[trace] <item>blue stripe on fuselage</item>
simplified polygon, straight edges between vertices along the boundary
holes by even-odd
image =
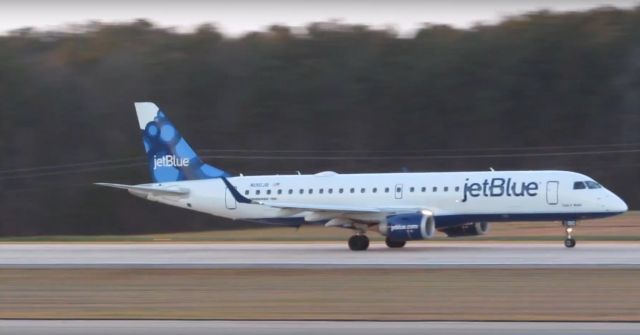
[[[436,228],[444,228],[462,225],[473,222],[507,222],[530,221],[566,221],[592,219],[603,218],[622,214],[622,212],[592,212],[588,213],[546,213],[508,214],[476,214],[454,215],[440,215],[435,217]],[[305,224],[323,224],[329,221],[325,220],[314,222],[306,222],[303,217],[283,217],[281,218],[264,218],[245,220],[246,221],[275,225],[292,226],[299,226]]]
[[[472,222],[507,222],[530,221],[573,221],[591,219],[603,218],[622,214],[622,212],[612,213],[614,212],[592,212],[588,213],[544,213],[508,214],[480,214],[458,215],[449,215],[435,216],[436,228],[443,228],[457,226]]]

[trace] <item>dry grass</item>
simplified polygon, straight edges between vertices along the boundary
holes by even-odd
[[[201,232],[141,235],[113,236],[44,236],[13,238],[9,237],[0,238],[0,241],[56,241],[67,242],[71,241],[84,242],[143,242],[166,241],[189,242],[252,241],[289,241],[293,242],[314,241],[345,241],[352,234],[350,230],[313,225],[308,225],[299,229],[287,227],[267,227],[259,229],[229,230],[216,230]],[[580,222],[575,235],[579,240],[606,241],[640,241],[640,212],[630,212],[623,215],[605,219],[584,221]],[[564,238],[564,232],[559,222],[525,222],[521,223],[502,223],[492,224],[489,235],[477,237],[468,237],[473,240],[508,241],[557,241]],[[368,234],[372,240],[383,240],[382,236],[376,233]],[[444,234],[439,233],[434,240],[447,240]]]
[[[328,319],[363,320],[539,320],[640,321],[640,269],[398,269],[392,270],[376,269],[146,269],[0,269],[0,318],[87,318],[220,319]]]

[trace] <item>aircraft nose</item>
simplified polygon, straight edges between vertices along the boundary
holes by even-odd
[[[625,212],[629,209],[627,205],[622,199],[615,195],[611,198],[611,202],[609,206],[610,211],[615,212],[621,212],[619,213]]]

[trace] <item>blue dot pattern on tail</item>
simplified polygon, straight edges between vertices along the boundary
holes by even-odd
[[[231,176],[222,170],[206,164],[200,159],[175,127],[169,120],[163,112],[158,111],[156,116],[152,121],[148,122],[143,132],[143,140],[144,146],[149,162],[150,172],[155,182],[162,182],[207,179]]]

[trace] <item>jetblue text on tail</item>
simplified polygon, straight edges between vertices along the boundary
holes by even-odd
[[[159,167],[188,167],[190,162],[188,158],[180,158],[173,155],[167,155],[159,157],[154,156],[153,163],[154,163],[153,168],[155,170]]]

